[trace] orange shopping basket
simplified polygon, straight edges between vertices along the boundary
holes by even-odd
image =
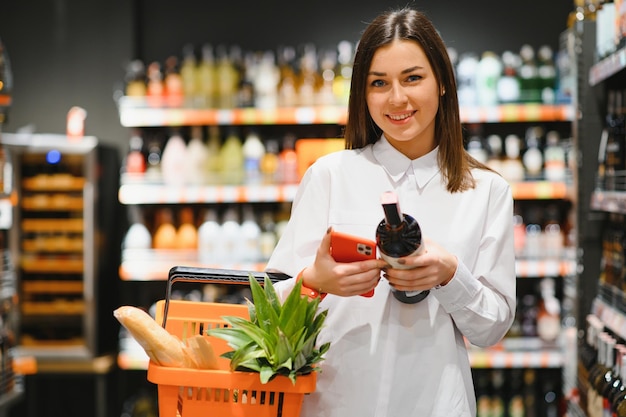
[[[202,370],[159,366],[150,361],[147,373],[147,380],[158,385],[159,417],[298,417],[305,394],[313,392],[316,386],[316,373],[297,377],[295,385],[286,377],[279,376],[265,384],[260,383],[259,374],[254,372],[229,371],[229,360],[219,357],[219,370]],[[174,267],[169,272],[165,299],[157,303],[156,320],[162,323],[167,331],[183,340],[188,337],[201,334],[208,338],[217,356],[231,349],[224,340],[206,335],[206,329],[226,326],[221,317],[226,316],[248,317],[248,306],[232,304],[196,302],[170,299],[171,287],[175,281],[249,285],[249,274],[253,275],[261,283],[266,273],[204,268]],[[273,282],[287,278],[282,274],[267,273]]]

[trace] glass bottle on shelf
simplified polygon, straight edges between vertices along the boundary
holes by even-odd
[[[198,65],[193,44],[188,44],[183,47],[182,55],[183,55],[182,63],[180,67],[180,74],[182,85],[182,89],[185,99],[186,104],[192,107],[195,105],[199,92],[199,88]]]
[[[244,173],[244,158],[241,139],[235,129],[231,129],[223,144],[220,149],[220,173],[222,181],[226,184],[241,184]]]
[[[546,342],[555,342],[558,338],[560,334],[561,328],[560,314],[561,308],[559,299],[555,296],[555,283],[553,278],[545,277],[540,281],[541,299],[537,314],[537,332],[539,337]]]
[[[177,231],[173,221],[173,213],[171,208],[164,207],[158,210],[156,214],[156,228],[153,237],[153,247],[156,249],[177,249]]]
[[[566,177],[566,159],[564,147],[560,143],[560,137],[558,131],[552,130],[546,134],[546,146],[544,150],[544,167],[545,179],[549,181],[564,181]]]
[[[221,243],[221,227],[218,221],[217,209],[210,207],[205,212],[202,224],[198,227],[198,259],[201,265],[206,266],[216,265],[218,261],[218,247]]]
[[[185,152],[186,156],[185,173],[185,182],[188,184],[205,184],[207,180],[207,166],[209,155],[209,151],[202,137],[202,126],[192,126],[190,139],[186,146]]]
[[[184,184],[186,180],[186,167],[188,163],[187,156],[187,149],[186,144],[180,132],[175,130],[168,139],[162,153],[160,165],[161,165],[161,172],[163,183],[167,185],[172,185],[179,186]]]
[[[502,162],[502,167],[501,174],[508,182],[519,182],[524,180],[525,176],[525,170],[520,156],[521,152],[521,140],[516,134],[510,134],[505,137],[504,146],[505,158]]]
[[[179,224],[177,229],[176,240],[177,247],[180,249],[184,249],[193,250],[197,249],[198,243],[198,232],[194,223],[194,218],[193,209],[190,207],[184,207],[179,210]]]
[[[217,84],[217,78],[216,67],[213,48],[212,44],[203,44],[201,52],[201,60],[197,70],[198,96],[197,103],[199,107],[211,108],[216,106]]]

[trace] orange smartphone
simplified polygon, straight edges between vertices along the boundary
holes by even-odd
[[[372,259],[376,259],[376,242],[371,240],[344,233],[333,231],[331,233],[331,256],[338,262],[345,262],[343,263]],[[366,297],[371,297],[375,294],[373,288],[372,290],[360,295]]]

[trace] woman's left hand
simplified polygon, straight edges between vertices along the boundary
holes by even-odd
[[[419,255],[403,257],[398,260],[399,263],[405,265],[407,269],[398,269],[388,267],[385,271],[384,276],[389,282],[392,287],[400,291],[423,291],[428,290],[438,285],[444,286],[451,280],[455,273],[457,268],[458,262],[457,258],[432,240],[425,238],[425,251]]]

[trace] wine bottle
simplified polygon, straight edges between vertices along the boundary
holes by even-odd
[[[391,191],[382,193],[381,202],[384,212],[384,218],[379,224],[376,230],[376,241],[382,258],[390,264],[393,268],[400,269],[407,269],[406,265],[398,263],[397,260],[407,256],[418,255],[424,252],[425,246],[422,241],[422,234],[421,229],[417,221],[411,216],[404,213],[400,210],[398,199],[395,192]],[[429,294],[429,290],[423,291],[398,291],[392,288],[392,292],[395,298],[402,302],[410,304],[416,303],[422,300]]]

